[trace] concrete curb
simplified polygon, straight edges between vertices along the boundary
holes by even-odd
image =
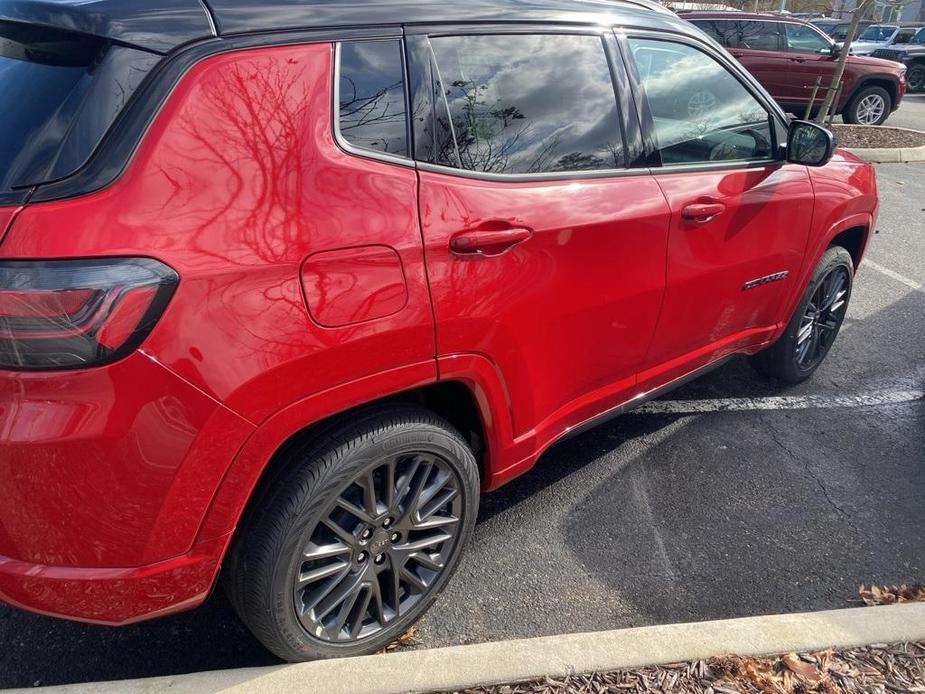
[[[557,636],[371,656],[275,667],[232,670],[108,683],[95,683],[47,688],[38,691],[65,694],[149,694],[156,691],[183,694],[209,694],[217,692],[266,692],[276,694],[320,692],[327,694],[400,694],[404,692],[454,691],[468,687],[529,680],[546,675],[560,677],[570,673],[615,670],[705,658],[725,654],[758,655],[897,642],[925,640],[925,602],[786,615],[778,615]]]
[[[876,163],[902,163],[921,162],[925,161],[925,146],[911,148],[842,148],[869,162]]]

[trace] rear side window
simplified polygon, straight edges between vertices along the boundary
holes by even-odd
[[[533,174],[601,170],[622,168],[625,162],[623,141],[611,73],[601,37],[594,35],[515,35],[437,36],[430,39],[432,67],[426,73],[436,86],[414,91],[432,94],[433,112],[415,113],[416,143],[419,139],[418,157],[442,165],[478,172],[500,174]]]
[[[92,72],[101,57],[105,46],[96,39],[19,24],[0,22],[0,146],[0,191],[7,191],[18,184],[29,183],[46,165],[60,143],[76,104],[81,102],[92,81]]]
[[[0,177],[0,196],[11,190],[65,177],[83,165],[148,72],[159,60],[160,56],[121,46],[114,46],[100,38],[25,24],[0,21]]]
[[[778,28],[776,22],[764,21],[703,20],[695,20],[695,24],[725,47],[758,50],[780,50],[781,46]]]
[[[338,121],[340,135],[346,142],[355,147],[404,157],[408,156],[406,109],[401,43],[395,39],[341,44],[338,87],[339,114]]]

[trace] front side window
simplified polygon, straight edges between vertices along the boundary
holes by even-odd
[[[925,44],[925,27],[920,28],[910,40],[909,42],[915,44]]]
[[[888,41],[896,31],[898,27],[893,25],[871,25],[861,33],[857,40],[859,41],[882,42]]]
[[[828,53],[831,49],[831,45],[819,32],[808,26],[796,24],[785,23],[787,44],[788,50],[792,52],[813,53],[817,54]]]
[[[612,169],[625,166],[624,149],[611,74],[601,38],[595,35],[516,35],[431,36],[430,40],[432,67],[430,79],[441,86],[432,90],[434,97],[433,112],[420,121],[415,116],[416,138],[426,142],[426,158],[438,164],[476,172],[500,174],[535,174]]]
[[[339,109],[338,122],[340,134],[348,143],[359,148],[401,156],[408,156],[406,113],[401,44],[396,40],[341,43],[338,92]]]
[[[725,162],[768,159],[772,157],[772,138],[769,114],[748,90],[724,67],[712,57],[692,46],[667,41],[631,38],[629,44],[652,119],[659,152],[664,165],[694,163]]]

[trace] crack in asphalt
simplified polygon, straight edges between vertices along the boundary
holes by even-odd
[[[857,533],[861,532],[854,523],[850,513],[841,508],[832,498],[827,488],[821,479],[813,470],[808,459],[797,454],[786,445],[780,438],[773,426],[769,426],[765,418],[762,416],[761,421],[765,424],[772,441],[794,461],[798,463],[802,463],[802,467],[814,481],[822,493],[827,502],[839,515],[843,517],[850,527]]]

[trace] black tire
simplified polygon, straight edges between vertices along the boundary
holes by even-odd
[[[750,358],[750,363],[761,374],[769,378],[791,384],[797,384],[809,378],[821,364],[835,340],[842,324],[849,304],[853,282],[854,267],[852,257],[845,248],[835,246],[828,249],[820,261],[784,333],[775,344]],[[817,301],[818,294],[826,288],[822,285],[831,278],[833,282],[832,310],[814,311],[816,302],[824,305],[825,301]],[[834,280],[840,277],[844,280],[843,294],[836,296],[841,289],[835,289]],[[817,343],[804,347],[805,341],[819,339]],[[804,354],[803,349],[813,350],[818,345],[818,352]],[[805,330],[810,330],[809,337],[804,338]],[[812,322],[808,322],[810,314],[814,314]]]
[[[910,93],[917,93],[925,91],[925,64],[918,63],[910,66],[907,75],[907,82]]]
[[[223,584],[238,615],[263,645],[283,660],[292,662],[373,653],[400,636],[427,610],[452,575],[476,520],[480,491],[477,463],[465,440],[448,423],[427,410],[401,405],[376,410],[329,427],[316,438],[285,453],[285,470],[269,485],[233,544],[223,571]],[[429,509],[455,489],[457,493],[433,511]],[[427,544],[428,540],[445,534],[453,537]],[[354,514],[341,506],[355,502]],[[342,592],[348,592],[342,603],[334,602]],[[332,521],[351,541],[332,529]],[[336,574],[316,577],[333,567]],[[410,583],[411,574],[426,588]],[[390,487],[392,502],[384,501]],[[433,487],[435,496],[424,500]],[[347,622],[338,623],[345,612]]]
[[[879,125],[886,121],[892,110],[892,99],[886,90],[878,86],[867,86],[860,89],[853,96],[842,112],[843,120],[850,124]],[[882,103],[882,108],[878,117],[871,119],[867,116],[864,107],[867,99],[879,99]]]

